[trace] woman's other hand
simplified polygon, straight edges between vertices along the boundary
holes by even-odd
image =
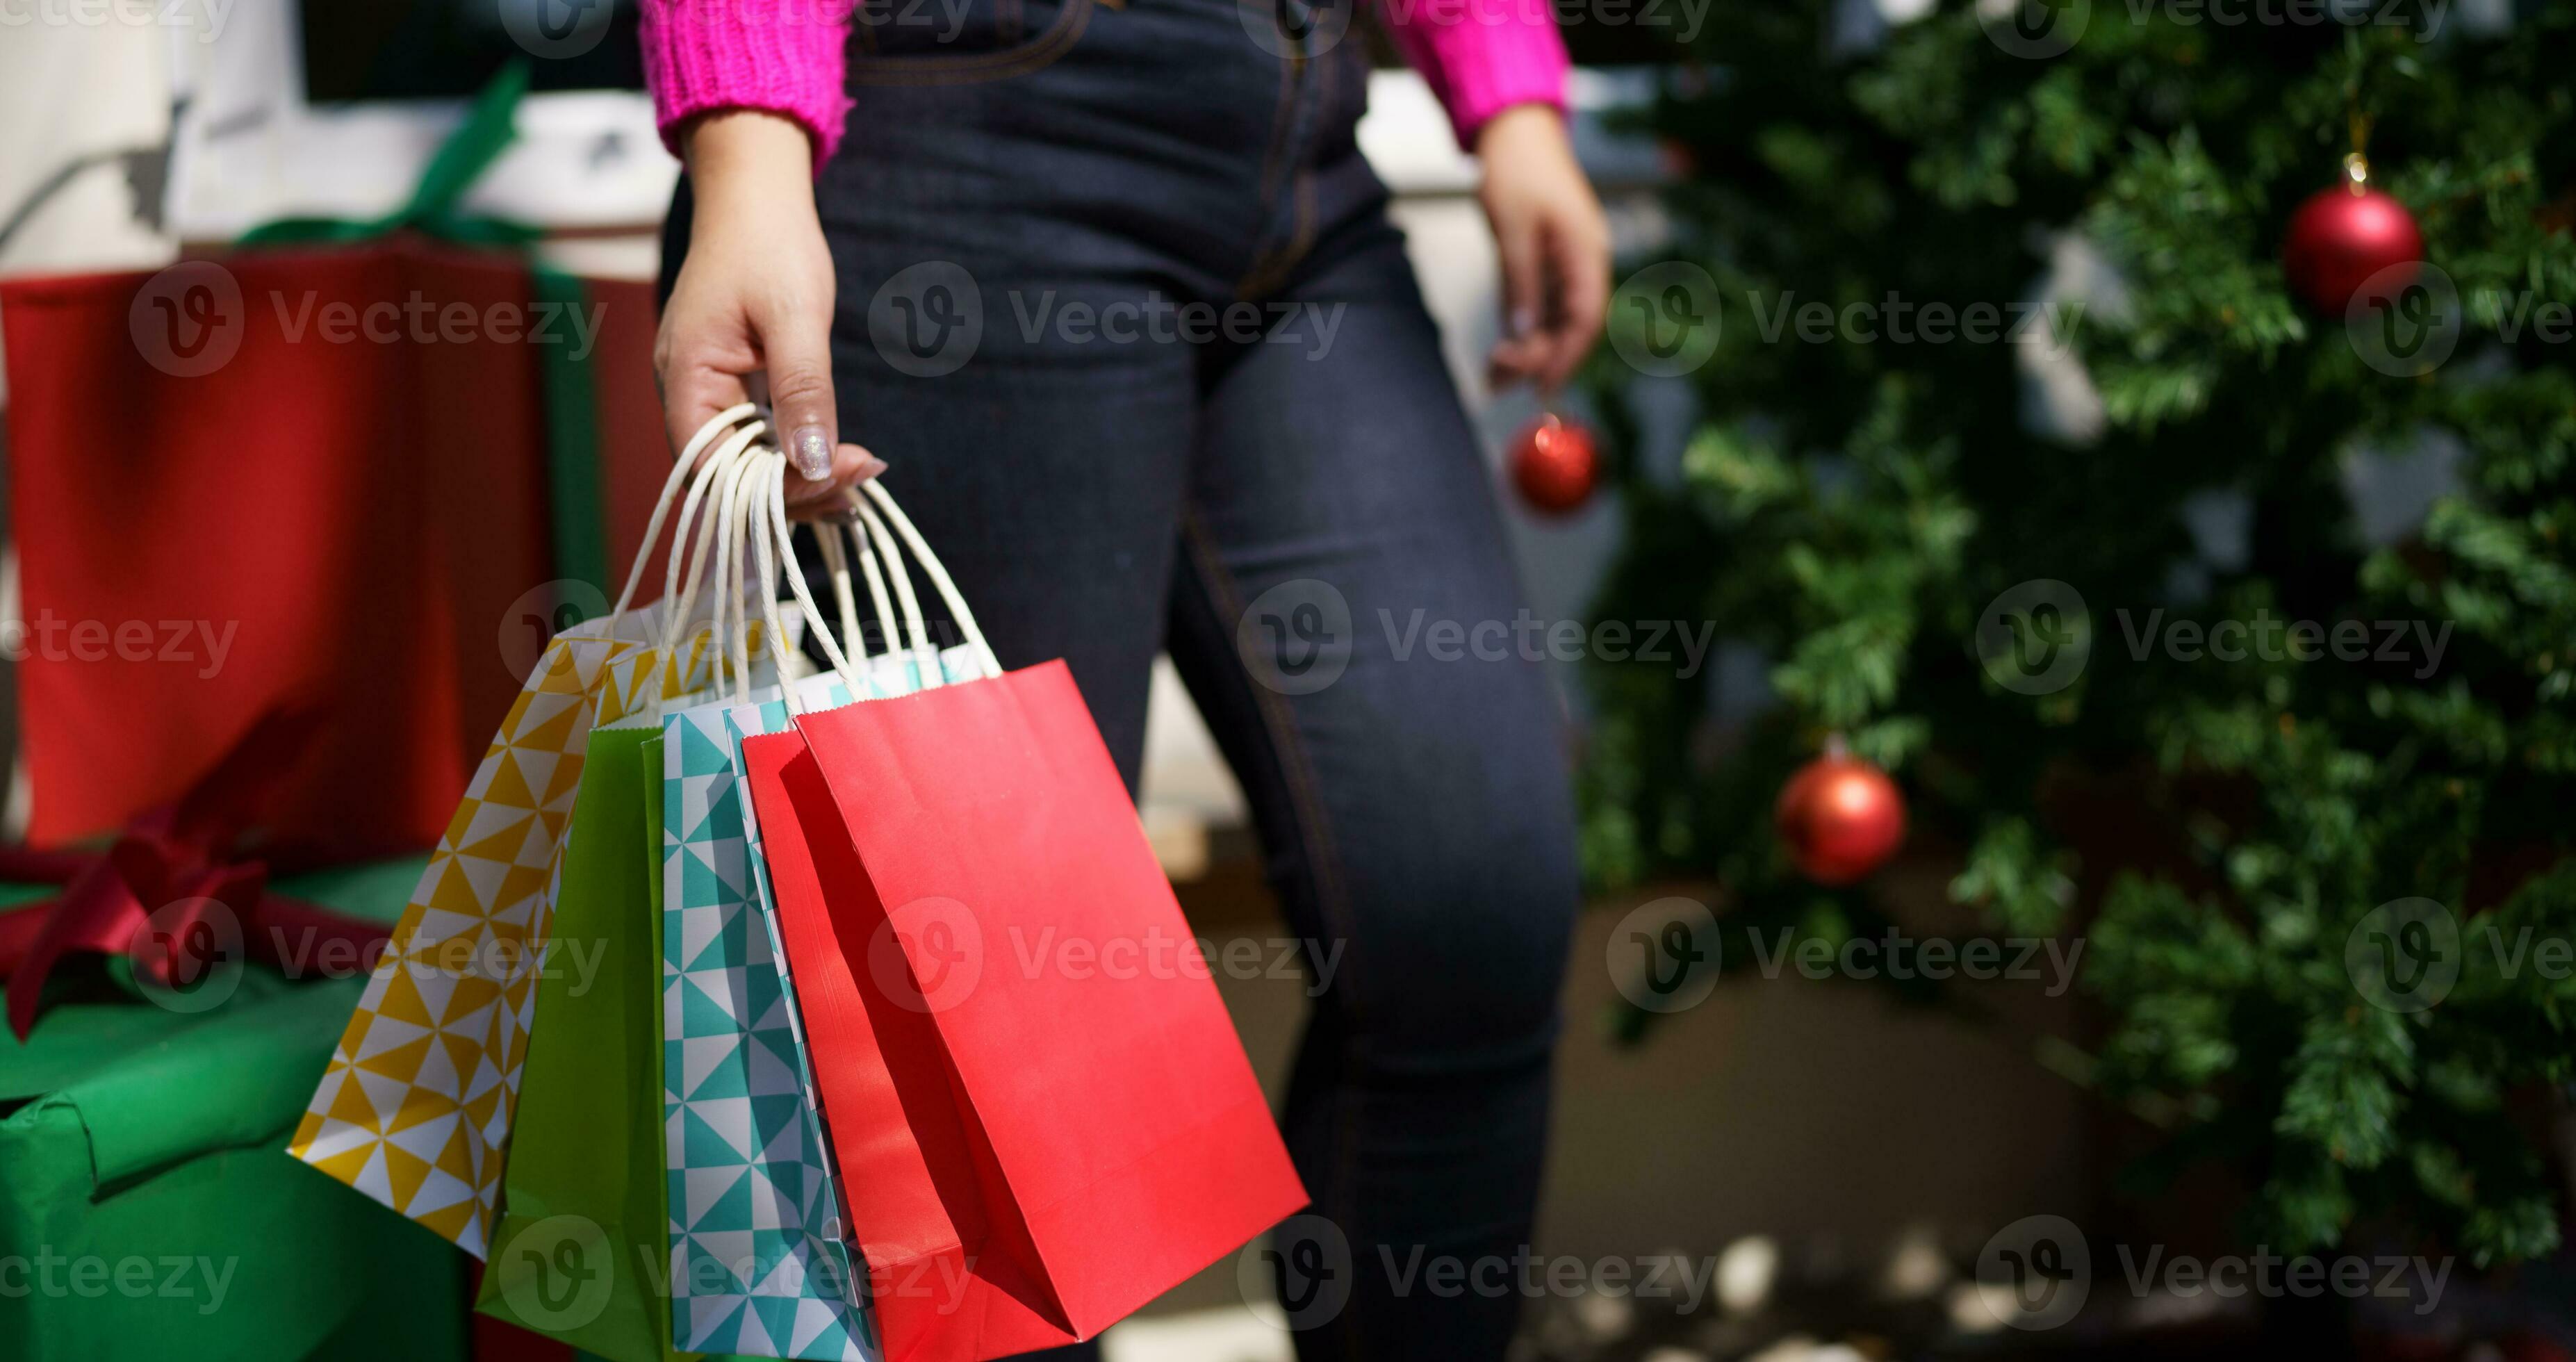
[[[755,111],[727,111],[700,118],[681,134],[696,203],[689,245],[662,317],[654,354],[669,434],[675,451],[716,413],[750,398],[752,374],[764,374],[777,428],[769,436],[790,459],[786,491],[791,513],[816,514],[839,504],[843,491],[886,467],[859,445],[840,440],[828,343],[837,290],[833,266],[817,217],[812,190],[812,149],[806,132],[790,119]]]
[[[1503,275],[1506,332],[1489,357],[1489,382],[1498,387],[1529,380],[1550,392],[1563,383],[1591,349],[1602,327],[1609,289],[1609,238],[1604,212],[1573,154],[1563,115],[1545,104],[1510,106],[1491,118],[1476,135],[1476,150],[1485,171],[1480,196],[1497,242]]]

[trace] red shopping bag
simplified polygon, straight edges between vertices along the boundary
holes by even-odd
[[[798,717],[796,730],[746,739],[743,755],[856,1245],[863,1251],[886,1362],[971,1362],[1088,1338],[1306,1204],[1267,1104],[1098,732],[1064,664],[1052,664]]]

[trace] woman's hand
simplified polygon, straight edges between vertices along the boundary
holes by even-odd
[[[1609,237],[1601,206],[1575,159],[1561,113],[1543,104],[1514,105],[1493,116],[1478,133],[1476,150],[1485,170],[1480,195],[1500,251],[1506,311],[1505,337],[1490,354],[1489,381],[1497,387],[1530,380],[1549,392],[1563,383],[1589,351],[1600,333],[1609,293]]]
[[[777,429],[771,435],[790,459],[789,510],[816,514],[839,504],[843,490],[882,471],[885,465],[859,446],[839,440],[828,343],[836,293],[834,271],[813,203],[810,141],[800,125],[771,113],[736,111],[708,115],[684,130],[682,143],[696,201],[690,243],[661,322],[654,355],[671,443],[677,451],[716,413],[750,398],[750,375],[764,373]]]

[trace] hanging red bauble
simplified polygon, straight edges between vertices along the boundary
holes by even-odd
[[[1907,821],[1903,796],[1889,777],[1874,765],[1849,755],[1836,739],[1825,754],[1801,767],[1783,787],[1775,810],[1775,826],[1802,874],[1823,885],[1844,885],[1859,879],[1882,864],[1902,842]]]
[[[1565,514],[1583,505],[1597,488],[1600,470],[1598,452],[1590,431],[1578,423],[1566,422],[1552,412],[1537,417],[1515,437],[1510,454],[1510,474],[1520,495],[1534,509],[1551,514]]]
[[[2358,152],[2346,157],[2347,183],[2318,192],[2303,203],[2292,217],[2282,249],[2282,264],[2290,286],[2315,307],[2330,315],[2341,316],[2363,284],[2381,271],[2422,261],[2424,240],[2412,212],[2394,198],[2366,187],[2367,165]],[[2411,273],[2389,281],[2398,285],[2412,278]]]

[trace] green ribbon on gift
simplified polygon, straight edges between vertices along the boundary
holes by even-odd
[[[580,309],[586,294],[577,276],[537,260],[531,249],[543,232],[532,224],[461,211],[459,202],[516,136],[515,113],[529,86],[529,65],[524,59],[511,62],[477,95],[463,123],[440,145],[403,207],[373,219],[283,218],[254,228],[237,241],[239,247],[356,244],[407,231],[454,244],[515,250],[526,254],[536,301],[566,309]],[[601,479],[596,387],[587,356],[577,357],[563,344],[540,344],[542,399],[546,418],[553,549],[557,577],[585,581],[604,591],[609,580]]]

